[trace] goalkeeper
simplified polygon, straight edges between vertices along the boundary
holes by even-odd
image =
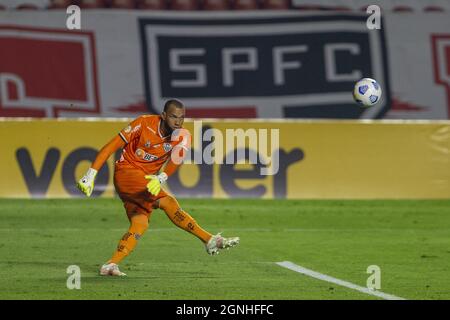
[[[94,182],[97,172],[111,155],[120,148],[124,148],[121,157],[115,164],[114,181],[115,189],[123,202],[130,224],[128,231],[124,234],[110,260],[103,265],[100,270],[101,275],[125,276],[119,269],[118,264],[133,251],[138,241],[148,228],[150,215],[154,208],[161,208],[174,224],[199,238],[205,245],[207,253],[213,255],[219,253],[219,249],[233,247],[239,243],[239,238],[224,238],[219,234],[213,235],[201,228],[193,218],[181,208],[176,199],[164,191],[161,186],[178,167],[190,144],[190,135],[181,133],[187,132],[182,126],[184,121],[185,111],[184,105],[178,100],[172,99],[165,103],[163,112],[159,115],[143,115],[133,121],[101,149],[88,172],[78,181],[77,186],[85,195],[90,196],[94,187]],[[160,172],[165,163],[164,171]]]

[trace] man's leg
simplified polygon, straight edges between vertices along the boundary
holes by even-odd
[[[188,213],[181,209],[177,201],[174,197],[167,195],[155,201],[155,206],[165,211],[170,220],[179,227],[191,233],[200,239],[205,245],[207,253],[211,255],[218,254],[220,249],[227,249],[236,245],[239,244],[239,237],[225,238],[218,234],[214,236],[200,227],[196,222]]]
[[[188,213],[181,209],[177,201],[174,197],[168,195],[164,197],[157,200],[155,205],[164,211],[171,221],[176,225],[182,229],[191,233],[200,239],[203,243],[207,243],[211,239],[212,235],[208,232],[201,228],[197,223]]]
[[[119,242],[118,246],[111,259],[101,267],[100,274],[105,275],[126,275],[118,270],[118,264],[133,251],[136,246],[138,241],[149,227],[149,220],[152,210],[152,204],[154,200],[150,198],[146,188],[148,181],[144,178],[145,174],[140,170],[127,166],[121,166],[115,165],[114,185],[117,192],[123,203],[127,215],[130,222],[130,226],[128,230],[123,236]]]
[[[127,232],[123,236],[119,242],[117,248],[112,257],[108,262],[118,264],[127,256],[131,253],[137,244],[138,241],[142,236],[148,228],[149,224],[148,217],[143,214],[136,214],[130,217],[130,226]]]
[[[130,226],[127,232],[123,236],[119,242],[117,248],[112,257],[106,264],[101,267],[100,274],[103,275],[116,275],[121,276],[126,275],[120,271],[117,265],[127,256],[131,253],[137,244],[138,241],[142,236],[148,228],[149,222],[149,217],[144,214],[135,214],[130,217]]]

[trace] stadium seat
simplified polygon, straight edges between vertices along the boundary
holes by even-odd
[[[335,0],[332,7],[333,7],[333,10],[340,11],[351,11],[355,10],[356,12],[356,8],[354,5],[354,1],[352,0]]]
[[[406,12],[404,13],[413,12],[420,7],[419,0],[389,0],[379,1],[375,2],[371,0],[356,0],[357,9],[358,7],[362,11],[366,11],[368,6],[375,4],[379,6],[382,12],[394,12],[399,13]]]
[[[134,0],[112,0],[110,4],[111,9],[112,8],[119,9],[134,9],[136,8],[136,4]]]
[[[327,9],[335,11],[353,11],[353,9],[349,7],[343,6],[335,6],[337,7],[333,7],[327,8]]]
[[[450,1],[446,0],[430,0],[423,4],[423,10],[429,12],[450,12]]]
[[[366,12],[368,7],[374,4],[373,1],[369,0],[356,0],[353,5],[353,9],[356,11],[362,11]],[[383,11],[383,9],[386,9],[385,5],[386,4],[380,1],[376,3],[376,4],[380,6],[381,11]]]
[[[198,2],[195,0],[171,0],[170,3],[170,9],[174,10],[187,11],[194,10],[198,10],[199,8]]]
[[[369,7],[369,5],[365,5],[359,8],[360,11],[366,12],[368,7]]]
[[[310,4],[306,3],[304,4],[295,5],[295,7],[293,8],[303,11],[311,11],[322,10],[323,8],[323,6],[311,3]]]
[[[230,8],[230,4],[228,0],[203,0],[202,3],[201,7],[203,10],[212,11],[229,10]]]
[[[445,12],[445,9],[443,7],[437,6],[427,6],[422,9],[426,12]]]
[[[86,9],[107,8],[107,4],[106,0],[80,0],[79,4],[81,8]]]
[[[140,0],[142,1],[138,1],[137,7],[140,9],[149,10],[166,10],[168,7],[167,1],[165,0]]]
[[[233,0],[232,5],[232,9],[237,10],[257,10],[259,9],[259,5],[258,0]]]
[[[263,9],[274,10],[286,10],[290,8],[290,0],[263,0],[261,4],[261,8]]]
[[[345,9],[349,8],[348,1],[349,0],[318,0],[314,1],[310,0],[292,0],[292,4],[291,7],[295,9],[304,10],[330,10]]]
[[[51,9],[65,9],[71,5],[74,4],[76,4],[75,1],[69,0],[50,0],[50,3],[48,7],[46,8]]]
[[[393,13],[394,12],[414,12],[414,8],[413,8],[409,6],[405,6],[401,5],[399,6],[395,6],[391,9]]]
[[[39,7],[37,5],[29,3],[24,3],[17,5],[15,9],[18,10],[39,10]]]

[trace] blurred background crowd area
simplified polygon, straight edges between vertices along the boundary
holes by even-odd
[[[450,12],[450,0],[444,0],[425,1],[419,0],[385,0],[379,1],[371,0],[318,0],[314,1],[310,0],[0,0],[0,10],[31,10],[64,9],[71,5],[77,5],[81,8],[86,9],[97,9],[101,8],[122,9],[167,10],[193,10],[256,10],[260,9],[264,10],[327,10],[356,11],[365,11],[368,6],[374,4],[379,5],[384,11],[404,13],[413,12]]]

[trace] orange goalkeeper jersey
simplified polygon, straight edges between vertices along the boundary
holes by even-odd
[[[185,128],[180,130],[182,134],[163,136],[160,129],[162,118],[158,115],[144,115],[135,119],[127,126],[119,132],[119,135],[126,144],[121,155],[120,160],[115,164],[118,166],[130,166],[141,169],[146,174],[157,174],[166,161],[170,159],[173,154],[183,157],[185,151],[190,145],[190,136]],[[180,163],[176,163],[178,166]]]

